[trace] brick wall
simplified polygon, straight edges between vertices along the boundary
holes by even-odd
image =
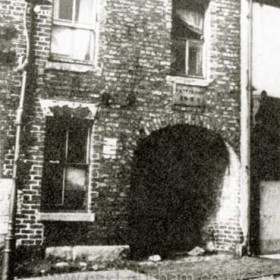
[[[38,244],[58,244],[57,233],[61,236],[60,243],[99,244],[127,243],[127,223],[126,200],[130,182],[130,171],[133,154],[139,138],[161,128],[180,123],[203,126],[220,134],[238,153],[239,145],[239,106],[240,54],[239,21],[240,5],[239,1],[225,0],[211,0],[211,36],[209,52],[210,56],[211,83],[205,90],[206,107],[183,107],[173,106],[173,86],[171,82],[167,82],[166,77],[170,71],[171,55],[170,41],[172,0],[143,0],[139,1],[117,0],[100,1],[98,65],[92,71],[82,72],[74,66],[74,70],[60,70],[61,65],[49,63],[52,10],[52,6],[41,6],[40,11],[36,13],[35,48],[35,72],[31,78],[33,85],[29,90],[27,111],[28,115],[25,121],[21,161],[23,167],[20,181],[22,205],[19,209],[17,235],[19,244],[33,245]],[[99,113],[93,124],[91,167],[92,172],[90,185],[91,199],[90,210],[96,214],[96,222],[89,223],[40,222],[36,216],[40,209],[41,180],[44,154],[45,121],[39,101],[47,98],[99,104]],[[10,89],[5,89],[6,96],[4,109],[5,121],[3,125],[7,128],[8,139],[4,146],[2,172],[4,176],[11,176],[14,134],[14,127],[13,123],[20,89],[21,74],[11,70]],[[4,19],[13,21],[20,32],[14,47],[19,55],[23,53],[25,43],[22,27],[24,0],[9,0],[1,3],[0,10],[4,12]],[[227,237],[233,244],[240,232],[237,213],[233,222],[230,218],[226,224]],[[116,158],[106,158],[103,153],[105,137],[117,139]],[[215,227],[220,233],[224,230],[225,224],[217,222]],[[238,207],[238,200],[235,196],[231,202]]]
[[[12,46],[11,50],[17,53],[17,57],[13,62],[6,64],[1,61],[0,68],[0,110],[1,114],[0,123],[1,130],[0,135],[0,168],[2,176],[11,176],[13,154],[12,147],[12,143],[14,143],[14,136],[15,132],[14,121],[19,96],[21,81],[21,74],[15,71],[17,58],[24,53],[24,48],[25,44],[23,32],[24,1],[15,1],[5,0],[0,2],[0,7],[1,17],[0,15],[1,22],[0,26],[1,28],[7,24],[9,24],[15,27],[17,31],[16,37],[12,39]]]

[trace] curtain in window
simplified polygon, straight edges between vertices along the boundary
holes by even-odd
[[[75,59],[88,61],[93,59],[93,43],[94,39],[93,32],[88,30],[80,30],[82,29],[73,31],[72,38],[72,54],[71,56]]]
[[[76,3],[76,16],[75,21],[81,23],[89,24],[92,26],[94,23],[94,0],[77,0]]]
[[[200,35],[204,34],[203,33],[204,17],[204,15],[203,14],[196,11],[189,10],[185,9],[179,9],[175,11],[177,15],[188,27],[188,28],[197,33]]]
[[[94,36],[93,31],[80,29],[73,29],[66,27],[55,27],[53,31],[52,46],[52,53],[57,54],[63,57],[68,58],[73,58],[73,59],[89,61],[93,59],[93,54]]]
[[[94,40],[93,36],[93,32],[85,31],[80,31],[75,34],[75,38],[73,39],[77,42],[74,45],[73,52],[78,54],[78,56],[84,55],[84,60],[92,60],[93,40]],[[94,24],[94,0],[76,0],[76,17],[75,21],[76,21],[80,23],[88,24],[92,27]],[[80,42],[84,42],[81,46]]]

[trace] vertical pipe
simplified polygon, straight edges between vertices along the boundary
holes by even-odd
[[[14,275],[13,274],[14,266],[15,232],[15,222],[17,198],[17,192],[16,185],[18,164],[20,151],[20,139],[22,123],[23,106],[24,102],[27,77],[27,73],[25,69],[22,78],[22,83],[20,97],[20,101],[18,109],[15,123],[16,127],[16,135],[14,156],[13,175],[13,181],[11,195],[9,211],[8,231],[5,240],[5,246],[3,254],[2,280],[8,280],[13,279]]]
[[[24,25],[26,38],[26,58],[25,63],[21,66],[23,67],[22,82],[19,101],[19,105],[17,110],[15,123],[16,129],[14,158],[13,173],[13,180],[10,203],[9,212],[8,231],[5,240],[3,255],[2,276],[2,280],[13,280],[14,278],[15,243],[15,226],[17,203],[17,175],[18,165],[20,153],[21,131],[22,127],[22,118],[24,110],[24,103],[26,91],[27,83],[28,71],[30,71],[31,44],[33,36],[32,31],[33,24],[34,20],[34,9],[35,3],[33,0],[31,3],[31,31],[28,35],[27,22],[26,24],[27,18],[28,2],[25,3]]]
[[[248,27],[248,71],[247,106],[248,110],[247,121],[247,133],[248,137],[247,142],[248,147],[247,158],[247,197],[248,201],[247,208],[247,224],[248,222],[247,229],[248,227],[246,240],[247,242],[247,254],[249,255],[251,254],[250,241],[250,235],[251,213],[251,207],[250,203],[251,199],[251,137],[252,115],[252,99],[253,89],[252,85],[253,59],[253,53],[252,55],[253,47],[253,0],[249,0],[249,4]]]
[[[251,124],[251,115],[252,83],[252,64],[253,32],[253,27],[252,23],[253,15],[253,4],[252,0],[248,0],[248,11],[246,27],[246,45],[241,46],[247,49],[242,51],[246,54],[246,65],[244,64],[244,68],[246,67],[246,78],[244,78],[244,85],[241,92],[241,160],[241,179],[242,197],[243,219],[242,223],[243,227],[244,240],[243,245],[245,248],[247,254],[251,255],[250,242],[250,215],[251,183]]]

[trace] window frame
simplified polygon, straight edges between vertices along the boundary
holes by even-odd
[[[185,72],[186,76],[193,78],[205,78],[205,59],[206,59],[204,54],[205,44],[203,37],[202,39],[188,39],[186,40],[185,59]],[[189,56],[190,58],[189,51],[190,44],[192,44],[199,45],[201,49],[201,64],[199,67],[201,67],[201,71],[202,71],[201,75],[197,74],[191,74],[190,73]],[[196,67],[198,67],[199,66],[197,64]]]
[[[62,121],[69,123],[66,129],[66,133],[63,146],[64,152],[62,160],[55,160],[47,159],[45,154],[44,157],[43,169],[42,186],[42,201],[41,208],[42,212],[51,212],[64,213],[62,212],[71,213],[85,213],[89,211],[89,204],[90,200],[89,193],[90,171],[91,143],[91,139],[92,127],[90,121],[85,125],[87,131],[86,136],[86,141],[85,162],[81,163],[67,162],[67,156],[69,145],[69,131],[71,126],[77,126],[77,120],[61,118],[51,117],[47,117],[46,126],[48,122],[52,123],[58,123]],[[66,173],[68,167],[83,167],[83,170],[85,170],[85,198],[84,196],[85,205],[83,209],[69,209],[64,207],[65,198],[66,180]],[[55,166],[62,169],[62,173],[61,200],[60,204],[50,203],[45,199],[46,191],[47,193],[45,182],[49,178],[46,174],[46,170],[49,169],[49,166]],[[46,145],[49,139],[45,138],[45,149],[47,148]]]
[[[209,52],[208,50],[210,46],[211,30],[210,24],[211,22],[211,13],[212,1],[209,1],[209,3],[203,7],[203,32],[200,39],[198,39],[179,36],[176,38],[178,39],[172,38],[173,41],[185,40],[185,63],[184,72],[179,70],[172,70],[171,76],[178,77],[193,79],[202,80],[209,79],[210,75],[210,65]],[[201,43],[201,48],[202,64],[201,62],[202,75],[193,75],[189,74],[189,42]],[[174,16],[172,12],[172,18]],[[176,54],[175,57],[176,59]]]
[[[73,6],[72,17],[71,21],[64,19],[59,19],[59,10],[60,0],[53,0],[52,25],[51,39],[50,50],[50,60],[53,61],[64,62],[88,65],[95,65],[97,58],[97,51],[98,29],[98,14],[99,0],[94,0],[93,9],[93,19],[91,24],[79,23],[75,21],[76,11],[76,4],[77,0],[73,0]],[[54,53],[52,52],[53,36],[53,30],[60,27],[64,27],[69,28],[75,30],[85,30],[89,31],[93,33],[93,39],[91,54],[93,59],[87,60],[82,60],[71,57],[67,57],[62,54]],[[56,15],[58,16],[56,19]]]

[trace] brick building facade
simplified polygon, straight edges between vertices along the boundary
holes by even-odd
[[[224,0],[196,1],[148,0],[132,1],[124,0],[88,1],[92,6],[85,6],[84,1],[63,1],[54,0],[48,5],[41,5],[35,8],[33,29],[29,24],[32,11],[28,10],[27,23],[29,31],[34,33],[31,47],[34,52],[32,73],[28,76],[18,184],[19,190],[17,224],[17,244],[27,245],[104,244],[127,244],[129,232],[126,204],[131,180],[131,168],[139,142],[160,130],[182,124],[191,127],[201,127],[221,137],[225,141],[229,156],[229,163],[222,183],[217,185],[222,194],[217,203],[219,211],[210,218],[208,226],[214,230],[218,250],[233,250],[236,244],[242,243],[242,232],[240,222],[240,189],[238,177],[239,130],[240,74],[240,1]],[[22,72],[16,71],[15,63],[0,67],[1,82],[1,132],[5,131],[1,139],[1,174],[8,179],[12,174],[15,131],[14,123],[21,87]],[[12,39],[13,49],[19,57],[26,53],[26,37],[24,31],[25,0],[5,0],[0,2],[1,24],[11,23],[17,28],[17,36]]]

